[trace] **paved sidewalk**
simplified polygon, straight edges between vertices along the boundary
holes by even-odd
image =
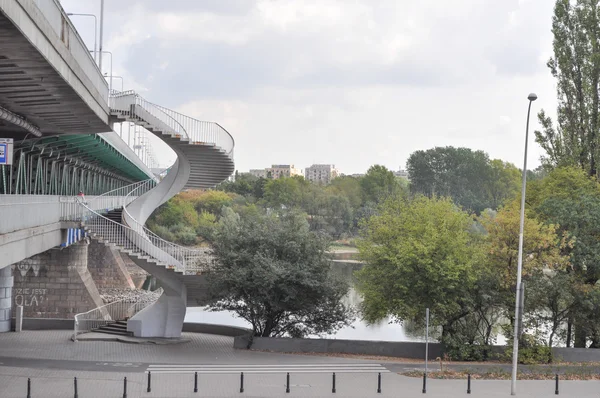
[[[72,331],[24,331],[26,332],[0,334],[0,398],[26,398],[27,377],[32,379],[32,398],[62,398],[74,396],[73,378],[78,377],[78,398],[123,398],[123,378],[128,377],[127,398],[226,397],[391,397],[413,398],[428,396],[441,398],[468,397],[510,397],[510,381],[472,381],[472,395],[466,395],[466,380],[429,380],[426,395],[422,394],[422,379],[404,377],[395,373],[404,367],[413,368],[419,365],[357,359],[258,352],[233,349],[233,338],[204,334],[184,333],[187,343],[171,345],[154,345],[91,341],[75,343],[69,340]],[[580,398],[599,397],[600,381],[560,381],[560,395]],[[554,381],[518,381],[518,397],[554,397]],[[240,393],[240,375],[238,371],[242,369],[260,369],[262,373],[246,371],[244,377],[244,393]],[[147,369],[157,369],[152,375],[152,392],[146,392]],[[193,393],[194,367],[198,370],[199,392]],[[290,371],[290,393],[285,393],[286,373]],[[336,394],[332,393],[332,372],[336,371]],[[377,394],[377,380],[379,372],[382,378],[382,392]],[[350,372],[361,368],[365,372]]]
[[[83,398],[121,398],[123,394],[123,377],[128,379],[127,398],[234,397],[364,397],[392,397],[413,398],[429,396],[439,398],[472,397],[510,397],[510,381],[473,381],[471,395],[466,395],[466,382],[462,380],[429,380],[427,394],[422,394],[421,379],[409,378],[391,373],[382,374],[382,392],[377,394],[377,374],[338,374],[336,381],[336,393],[332,394],[332,376],[327,374],[290,374],[290,393],[286,393],[286,378],[284,374],[260,374],[244,375],[244,393],[239,393],[240,377],[236,375],[200,375],[198,382],[198,392],[194,394],[194,375],[159,374],[152,376],[151,393],[146,392],[147,384],[146,375],[138,373],[123,373],[81,372],[1,367],[0,372],[0,398],[26,398],[27,377],[32,379],[31,398],[62,398],[74,396],[73,377],[78,377],[78,397]],[[518,397],[537,398],[554,396],[554,383],[550,381],[518,381]],[[598,396],[599,382],[573,382],[561,382],[560,394],[568,397],[589,398]]]

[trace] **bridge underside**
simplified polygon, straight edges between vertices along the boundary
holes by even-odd
[[[56,37],[53,30],[48,28],[55,37],[45,35],[42,30],[25,33],[40,39],[35,47],[20,29],[15,26],[11,18],[18,18],[24,29],[28,27],[25,22],[30,16],[18,2],[8,2],[0,0],[0,40],[1,44],[0,59],[0,107],[20,116],[40,129],[42,134],[93,133],[107,132],[111,130],[108,124],[108,108],[97,101],[100,96],[93,87],[72,57],[66,44]],[[0,137],[20,139],[26,135],[27,131],[0,118]],[[86,102],[82,97],[90,96]],[[60,74],[54,67],[60,67]]]

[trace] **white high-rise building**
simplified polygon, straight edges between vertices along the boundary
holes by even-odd
[[[339,172],[335,167],[335,165],[329,164],[313,164],[313,165],[305,169],[305,178],[310,181],[315,183],[322,184],[329,184],[334,178],[338,177]]]

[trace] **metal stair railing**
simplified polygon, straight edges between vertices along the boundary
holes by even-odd
[[[113,244],[125,252],[183,274],[196,274],[200,269],[198,262],[199,258],[204,254],[201,250],[190,249],[165,240],[161,238],[136,222],[133,228],[110,219],[93,210],[83,203],[76,202],[82,209],[78,214],[78,220],[91,235],[103,242]]]
[[[82,333],[86,333],[115,321],[125,320],[132,317],[146,307],[155,302],[150,300],[142,302],[134,302],[128,299],[112,302],[83,313],[76,314],[74,318],[74,328],[73,341],[77,341],[77,336]]]
[[[127,119],[143,127],[148,127],[165,132],[176,138],[190,139],[182,125],[163,111],[156,105],[145,100],[132,90],[123,92],[118,92],[113,90],[109,98],[109,106],[112,112],[117,112]]]
[[[177,270],[182,270],[186,274],[195,274],[201,271],[203,268],[200,262],[201,258],[205,255],[204,251],[185,247],[166,240],[162,238],[137,221],[129,212],[125,206],[124,211],[129,217],[133,221],[133,225],[127,225],[138,234],[143,236],[155,245],[159,250],[163,252],[171,258],[177,260],[178,264]],[[160,253],[154,252],[153,254],[158,258],[162,257]]]
[[[86,201],[87,207],[97,212],[106,212],[118,208],[123,207],[132,202],[140,196],[154,188],[155,184],[154,180],[146,180],[128,185],[124,187],[118,188],[100,195],[93,197]],[[80,205],[80,199],[72,196],[61,196],[59,200],[61,208],[61,221],[80,221],[84,220],[84,210]]]
[[[187,132],[191,142],[195,144],[211,144],[218,147],[233,158],[233,151],[235,143],[233,138],[229,132],[216,122],[201,121],[175,111],[156,104],[151,104],[155,107],[161,110],[166,114],[181,124]]]
[[[236,143],[230,133],[217,123],[211,122],[201,121],[164,107],[145,100],[133,91],[128,91],[120,92],[113,90],[110,95],[109,104],[111,111],[116,111],[125,116],[129,116],[135,122],[137,118],[154,126],[160,128],[161,123],[168,126],[172,135],[182,137],[188,139],[191,144],[211,145],[217,147],[231,158],[233,158],[233,150]]]

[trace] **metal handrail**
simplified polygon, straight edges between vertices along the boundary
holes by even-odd
[[[110,196],[125,196],[132,191],[132,189],[138,188],[140,186],[144,186],[148,185],[152,187],[156,185],[154,179],[149,179],[134,183],[118,188],[112,190],[93,197],[89,200],[93,200],[101,197]]]
[[[185,129],[180,123],[161,110],[158,106],[145,100],[138,94],[131,90],[123,92],[118,92],[114,90],[110,92],[109,101],[109,106],[111,111],[116,110],[133,119],[138,118],[153,125],[155,127],[166,131],[174,137],[182,137],[191,140]]]
[[[219,148],[232,158],[235,142],[230,133],[217,123],[202,121],[192,118],[170,109],[145,100],[138,94],[132,90],[120,92],[114,90],[110,92],[109,104],[111,109],[116,110],[130,117],[138,117],[147,122],[152,122],[145,116],[149,115],[168,127],[173,131],[169,131],[172,135],[181,136],[188,139],[192,144],[212,145]],[[159,128],[161,123],[150,123]],[[143,108],[138,111],[137,106]],[[143,113],[137,116],[136,112]]]
[[[198,271],[202,268],[198,260],[205,254],[203,250],[189,248],[172,242],[167,241],[140,223],[131,215],[126,207],[124,207],[124,211],[129,217],[133,221],[133,225],[126,225],[134,230],[139,234],[144,236],[154,244],[158,248],[179,262],[176,267],[177,270],[183,270],[184,273],[194,273]]]
[[[154,184],[153,180],[148,180],[133,184],[126,187],[119,188],[110,192],[115,192],[120,191],[121,195],[102,195],[91,198],[84,203],[87,207],[95,212],[105,213],[111,210],[123,207],[127,205],[153,188]],[[86,217],[92,215],[86,215],[84,209],[80,208],[81,199],[73,196],[60,196],[59,200],[61,208],[60,221],[85,221]],[[127,191],[123,189],[130,187]]]
[[[104,305],[83,313],[76,314],[74,318],[74,328],[73,341],[76,341],[79,334],[91,331],[109,323],[130,318],[151,304],[155,302],[150,300],[143,302],[136,302],[129,299],[125,299],[109,303]]]
[[[161,110],[168,115],[182,124],[190,136],[191,141],[194,143],[213,144],[224,150],[226,154],[230,154],[233,150],[235,145],[234,139],[229,132],[216,122],[201,121],[178,112],[156,104],[151,104]]]

